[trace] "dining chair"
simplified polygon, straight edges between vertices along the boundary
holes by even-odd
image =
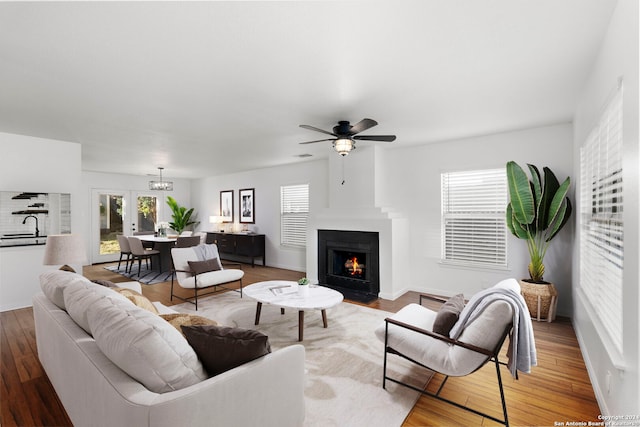
[[[136,259],[138,260],[138,275],[140,275],[141,269],[141,262],[143,259],[146,261],[147,269],[149,269],[149,260],[151,260],[151,269],[153,266],[153,256],[159,256],[160,251],[153,249],[148,249],[144,248],[142,242],[139,238],[135,237],[127,237],[133,258],[131,262],[130,272]]]
[[[176,239],[176,243],[175,247],[179,248],[183,248],[195,246],[199,245],[201,240],[200,236],[180,236]]]
[[[118,271],[120,268],[121,262],[126,255],[125,262],[125,272],[127,272],[129,268],[129,264],[131,260],[132,255],[129,243],[127,237],[123,235],[116,235],[117,239],[120,249],[120,257],[118,263]]]

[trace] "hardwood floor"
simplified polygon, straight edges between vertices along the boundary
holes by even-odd
[[[538,366],[534,367],[530,375],[521,375],[519,380],[513,380],[507,370],[503,368],[502,375],[511,426],[553,426],[555,422],[580,421],[597,421],[599,410],[573,329],[568,319],[559,318],[555,323],[533,322],[538,353]],[[31,307],[0,313],[0,371],[2,380],[0,384],[0,426],[71,426],[70,421],[37,358],[33,313]],[[488,365],[468,377],[449,379],[442,395],[460,403],[476,407],[497,417],[502,416],[494,366]],[[404,422],[403,426],[475,426],[498,425],[492,421],[428,397],[421,397]],[[304,273],[267,267],[244,265],[244,285],[270,279],[297,280]],[[394,301],[380,299],[365,305],[394,313],[407,304],[418,301],[417,293],[411,291]],[[143,285],[143,294],[153,301],[159,301],[166,305],[178,304],[179,300],[169,301],[169,282],[155,285]],[[104,269],[104,264],[84,267],[84,275],[91,279],[102,279],[120,282],[128,279]],[[428,385],[429,390],[435,391],[443,379],[437,374]],[[506,343],[502,357],[506,351]]]

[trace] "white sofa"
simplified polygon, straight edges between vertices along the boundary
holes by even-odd
[[[44,291],[34,296],[33,301],[37,347],[39,359],[74,425],[81,426],[216,426],[298,426],[303,424],[305,412],[304,405],[304,346],[294,345],[278,350],[228,371],[177,390],[161,393],[153,392],[131,377],[105,356],[92,336],[76,323],[65,309],[60,308],[66,282],[87,282],[99,287],[81,276],[66,272],[48,272],[40,276]],[[159,304],[153,303],[164,313],[173,311]],[[45,287],[56,281],[54,289]],[[134,289],[140,284],[125,285]]]

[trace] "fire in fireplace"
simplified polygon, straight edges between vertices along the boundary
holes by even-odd
[[[377,298],[379,291],[379,249],[378,232],[327,230],[318,230],[318,278],[320,283],[343,292],[348,298],[365,301]]]
[[[331,273],[342,276],[360,279],[365,279],[366,275],[366,266],[365,262],[367,254],[358,252],[338,251],[334,251],[333,256],[334,263]]]

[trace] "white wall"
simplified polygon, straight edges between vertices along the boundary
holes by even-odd
[[[81,228],[82,208],[80,199],[81,148],[79,144],[40,138],[4,133],[0,133],[0,153],[2,153],[2,165],[0,169],[0,191],[50,192],[71,194],[71,210],[72,232],[77,233]],[[55,267],[42,266],[45,246],[33,246],[29,247],[0,247],[0,312],[31,305],[31,297],[39,291],[39,273]]]
[[[208,223],[209,216],[219,216],[220,191],[234,190],[234,218],[237,223],[239,218],[238,203],[238,189],[255,188],[255,223],[248,227],[257,233],[265,234],[266,265],[304,272],[306,251],[303,249],[284,247],[280,245],[280,186],[309,183],[310,193],[310,210],[314,211],[325,207],[328,203],[327,178],[327,163],[324,159],[295,164],[207,178],[193,181],[191,197],[202,221],[198,229],[202,231],[214,231],[218,227]],[[236,228],[241,224],[234,224]]]
[[[614,365],[608,351],[611,347],[598,335],[597,320],[592,318],[590,305],[582,295],[579,286],[579,240],[576,239],[573,267],[575,272],[573,281],[574,301],[574,325],[601,410],[606,415],[640,414],[640,317],[638,311],[640,300],[638,288],[639,278],[639,228],[640,217],[639,186],[638,123],[639,111],[638,107],[639,11],[637,0],[619,0],[606,35],[583,92],[575,114],[575,169],[579,170],[579,150],[600,115],[605,104],[617,85],[618,78],[622,76],[624,81],[623,108],[623,138],[624,160],[623,169],[624,201],[624,261],[622,310],[623,322],[623,341],[624,369],[618,370]],[[610,387],[606,386],[610,375]]]
[[[380,206],[391,207],[405,215],[409,221],[410,285],[412,289],[433,292],[446,295],[462,292],[468,297],[506,277],[528,278],[527,269],[529,258],[525,242],[509,235],[508,246],[508,270],[467,269],[450,267],[439,263],[441,247],[441,205],[440,174],[445,172],[497,168],[504,168],[508,160],[514,160],[524,167],[526,163],[550,167],[561,182],[569,175],[574,180],[571,124],[558,125],[406,148],[387,150],[385,180],[380,180],[379,185],[387,187],[376,192]],[[546,271],[545,280],[553,282],[559,290],[558,313],[569,316],[571,310],[571,273],[570,264],[573,234],[573,221],[569,222],[553,241],[545,259]]]
[[[393,212],[407,222],[408,237],[402,246],[408,248],[408,271],[404,283],[393,283],[386,297],[398,297],[398,291],[414,290],[435,292],[446,295],[461,292],[468,296],[506,277],[526,278],[529,258],[525,242],[510,236],[508,242],[509,270],[463,269],[440,265],[440,176],[441,172],[505,167],[506,161],[515,160],[523,166],[527,163],[550,167],[560,180],[573,175],[573,133],[571,123],[420,146],[385,148],[364,147],[349,155],[344,162],[346,184],[342,186],[342,159],[335,157],[327,161],[316,161],[197,180],[192,183],[192,199],[202,218],[219,214],[219,191],[234,189],[235,218],[238,218],[238,188],[256,188],[256,224],[250,228],[267,236],[267,265],[304,271],[315,261],[305,262],[305,251],[284,248],[279,245],[279,190],[281,185],[310,182],[311,216],[345,206],[372,208]],[[560,292],[558,314],[570,315],[572,306],[570,264],[574,227],[571,221],[553,241],[545,261],[547,272],[545,279],[555,283]],[[213,231],[214,225],[201,223],[200,230]],[[337,224],[333,225],[339,229],[346,229]],[[316,240],[310,239],[310,245],[314,245]]]

